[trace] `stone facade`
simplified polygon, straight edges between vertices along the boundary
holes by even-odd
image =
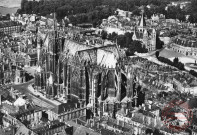
[[[149,50],[147,51],[152,51],[156,49],[156,31],[153,27],[153,29],[149,29],[146,25],[145,19],[143,13],[141,19],[142,20],[140,20],[138,25],[135,29],[134,32],[132,39],[135,40],[141,41],[144,46]]]
[[[197,56],[197,42],[196,38],[192,38],[192,37],[190,38],[186,36],[182,35],[178,35],[180,36],[176,36],[173,40],[171,44],[171,46],[170,44],[172,50],[177,52],[180,53],[181,53],[187,56]]]

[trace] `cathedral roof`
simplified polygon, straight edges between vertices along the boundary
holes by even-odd
[[[65,52],[68,50],[70,52],[68,53],[74,56],[75,55],[77,51],[79,51],[89,49],[94,47],[89,45],[83,44],[81,44],[71,40],[67,40],[66,38],[65,42],[64,46],[65,45],[64,53]]]
[[[113,52],[101,49],[95,48],[91,49],[88,49],[80,51],[78,51],[78,54],[81,59],[82,60],[86,61],[90,61],[92,64],[99,65],[111,68],[115,68],[115,66],[117,62],[117,61],[114,54],[113,53]]]

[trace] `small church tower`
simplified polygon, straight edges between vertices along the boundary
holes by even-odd
[[[144,29],[143,36],[143,43],[146,45],[150,44],[149,43],[149,37],[147,29]]]
[[[156,48],[156,30],[153,28],[151,40],[152,48],[151,46],[152,49],[150,50],[155,50]]]
[[[138,25],[138,30],[143,33],[144,31],[145,28],[146,30],[146,24],[144,16],[144,7],[142,10],[142,15]]]
[[[152,51],[155,50],[156,46],[156,30],[154,29],[150,29],[150,28],[145,25],[147,25],[144,17],[144,7],[142,7],[142,15],[139,21],[137,26],[134,28],[134,32],[132,38],[134,40],[141,41],[143,46],[145,46],[145,47],[148,51]]]
[[[40,64],[40,60],[41,46],[41,39],[39,37],[37,40],[37,66],[41,65]]]

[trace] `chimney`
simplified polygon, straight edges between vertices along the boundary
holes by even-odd
[[[3,95],[0,95],[0,106],[2,103],[1,96]]]
[[[119,125],[119,119],[117,119],[117,125]]]
[[[93,126],[95,126],[95,119],[93,117]]]
[[[150,105],[149,103],[148,108],[151,109],[151,104]]]
[[[25,110],[27,110],[27,104],[25,104]]]
[[[126,115],[128,115],[128,109],[126,109]]]
[[[97,127],[99,130],[99,122],[97,122]]]
[[[88,118],[87,123],[88,124],[90,124],[90,120]]]
[[[19,112],[19,108],[20,107],[16,106],[16,110],[14,111]]]

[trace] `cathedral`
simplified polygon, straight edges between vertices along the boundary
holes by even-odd
[[[133,86],[134,77],[133,74],[133,70],[127,67],[123,68],[125,64],[120,54],[119,49],[116,45],[99,46],[95,46],[92,44],[85,44],[78,42],[82,40],[76,40],[76,35],[74,34],[72,28],[71,32],[67,29],[66,33],[63,31],[55,29],[51,31],[43,32],[47,29],[40,30],[39,29],[40,33],[48,33],[43,36],[38,35],[37,42],[38,64],[37,62],[38,67],[37,71],[35,75],[35,84],[36,90],[41,91],[48,98],[54,100],[58,100],[66,105],[72,103],[77,96],[77,102],[86,106],[86,118],[89,119],[95,116],[100,116],[107,115],[115,118],[117,110],[119,110],[122,104],[137,106],[137,101],[138,93]],[[81,38],[80,36],[77,38]]]
[[[137,26],[135,27],[134,32],[132,39],[134,40],[141,41],[144,46],[149,50],[147,51],[154,51],[156,48],[156,30],[153,28],[149,28],[146,24],[146,22],[144,16],[144,11],[142,11],[142,15],[140,20]]]

